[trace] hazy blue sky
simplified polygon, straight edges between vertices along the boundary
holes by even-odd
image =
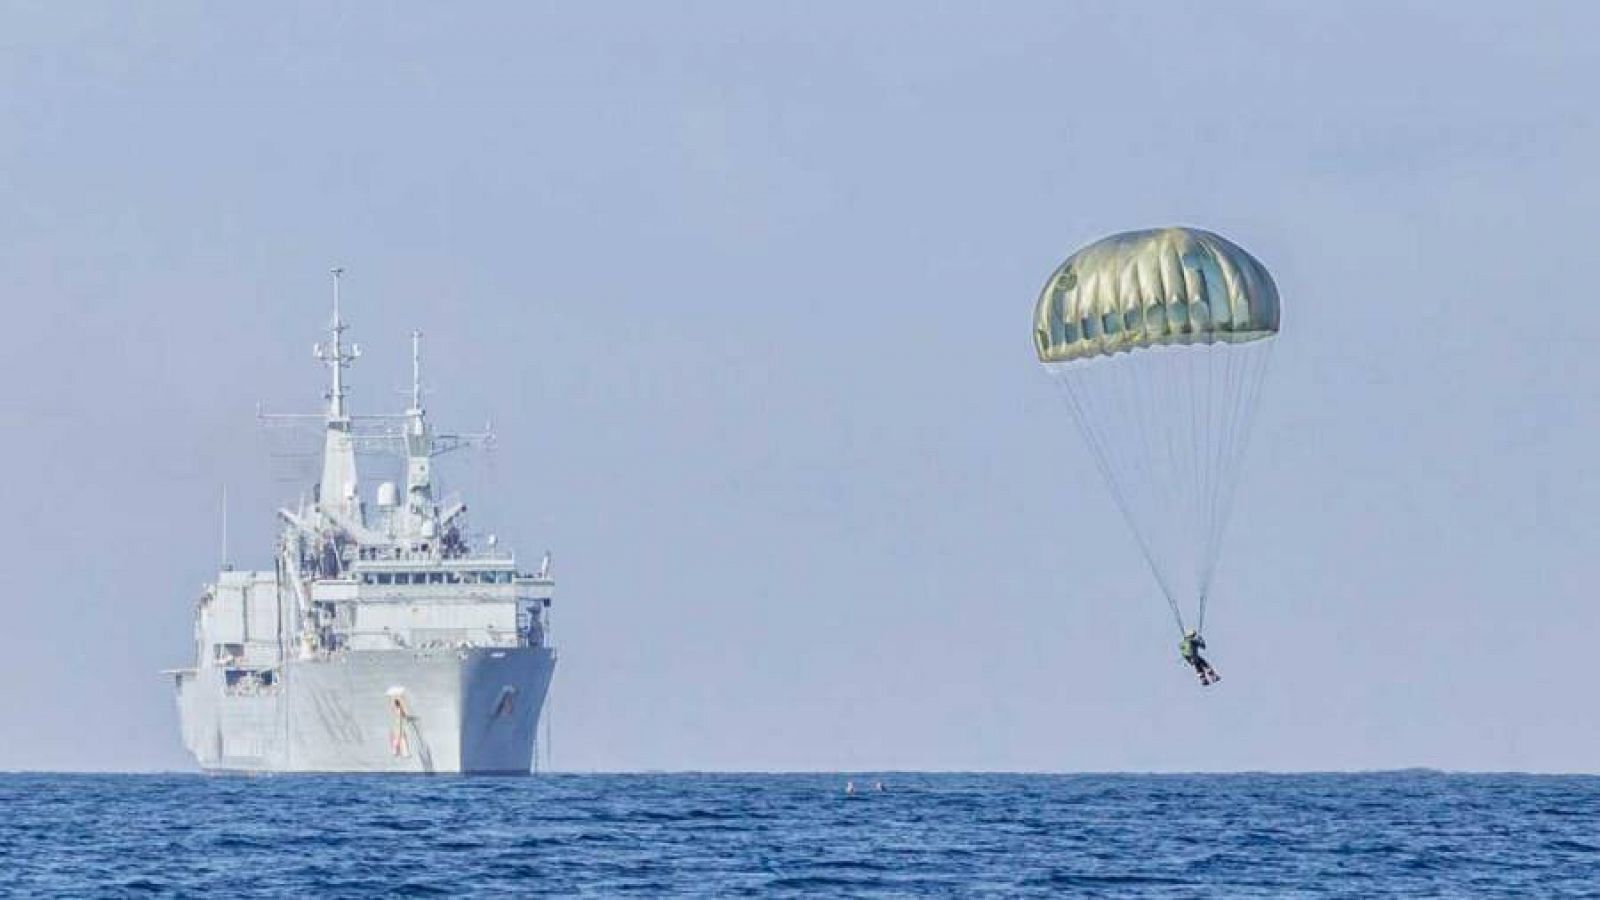
[[[0,768],[186,769],[166,668],[191,661],[191,605],[217,564],[219,486],[232,490],[234,560],[269,565],[275,504],[295,494],[263,465],[254,408],[315,409],[324,382],[308,352],[327,316],[326,268],[347,265],[347,312],[367,353],[352,375],[358,411],[399,406],[411,327],[426,330],[438,422],[499,428],[498,499],[473,498],[527,562],[556,553],[554,759],[561,768],[1307,769],[1385,767],[1600,770],[1600,724],[1592,698],[1600,639],[1597,302],[1600,10],[1584,4],[1225,3],[440,5],[37,4],[0,5],[0,412],[6,563],[0,566]],[[1111,231],[1170,223],[1203,224],[1245,245],[1276,274],[1286,315],[1207,629],[1224,685],[1201,693],[1176,657],[1169,613],[1103,486],[1062,480],[1088,453],[1029,344],[1032,301],[1046,274],[1072,249]]]

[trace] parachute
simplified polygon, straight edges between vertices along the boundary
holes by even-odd
[[[1046,282],[1035,307],[1034,337],[1038,358],[1063,388],[1070,411],[1090,448],[1093,460],[1132,530],[1181,630],[1202,628],[1220,550],[1280,316],[1277,288],[1265,268],[1244,250],[1216,234],[1193,228],[1165,228],[1117,234],[1080,249],[1059,266]],[[1086,471],[1059,472],[1056,481],[1077,489],[1092,477]]]

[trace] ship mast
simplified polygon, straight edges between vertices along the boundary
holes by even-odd
[[[317,344],[313,354],[329,368],[331,375],[327,412],[323,472],[319,490],[318,506],[325,516],[337,522],[359,526],[364,524],[359,495],[354,443],[350,417],[346,408],[346,389],[342,374],[361,353],[358,345],[343,346],[342,334],[348,327],[342,318],[340,308],[340,282],[344,269],[337,266],[330,270],[333,282],[333,316],[328,344]]]
[[[431,460],[434,453],[433,438],[426,417],[422,399],[423,395],[421,376],[421,330],[413,330],[412,337],[413,383],[410,409],[406,410],[407,424],[405,440],[407,460],[406,485],[408,532],[413,535],[433,536],[425,530],[432,525],[435,513],[431,471]]]
[[[420,419],[423,412],[422,401],[423,390],[421,379],[421,339],[423,335],[420,330],[412,330],[412,346],[413,378],[411,412]]]

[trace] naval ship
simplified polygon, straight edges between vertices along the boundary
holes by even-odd
[[[467,529],[465,503],[436,491],[432,461],[445,452],[489,442],[490,434],[436,433],[423,407],[419,332],[412,333],[413,376],[409,408],[399,415],[355,416],[348,410],[345,372],[360,355],[339,312],[339,268],[333,272],[333,317],[328,341],[314,346],[315,356],[330,372],[326,411],[308,416],[262,416],[279,424],[298,420],[322,432],[321,478],[295,507],[278,510],[281,528],[272,568],[237,572],[227,565],[199,596],[194,615],[195,661],[192,667],[168,671],[175,681],[184,743],[203,770],[221,772],[358,772],[528,774],[533,768],[537,727],[557,656],[546,638],[553,590],[547,553],[535,572],[525,573],[492,536],[477,542]],[[404,459],[404,484],[379,483],[368,500],[358,479],[357,454],[392,453]]]

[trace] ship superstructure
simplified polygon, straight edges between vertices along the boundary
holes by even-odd
[[[348,409],[345,373],[361,352],[347,341],[338,299],[340,270],[334,269],[334,311],[329,340],[314,349],[331,376],[326,411],[311,418],[322,422],[322,477],[297,507],[278,510],[282,526],[272,570],[224,571],[202,593],[195,611],[196,660],[192,668],[173,670],[185,744],[204,769],[245,771],[529,773],[533,762],[537,727],[556,657],[546,638],[552,591],[548,554],[534,573],[523,572],[491,535],[479,547],[466,528],[467,505],[436,490],[432,462],[445,452],[489,441],[489,434],[436,433],[422,404],[420,333],[414,332],[411,405],[397,416],[353,416]],[[404,458],[404,483],[380,482],[369,499],[358,479],[357,452],[393,452]]]

